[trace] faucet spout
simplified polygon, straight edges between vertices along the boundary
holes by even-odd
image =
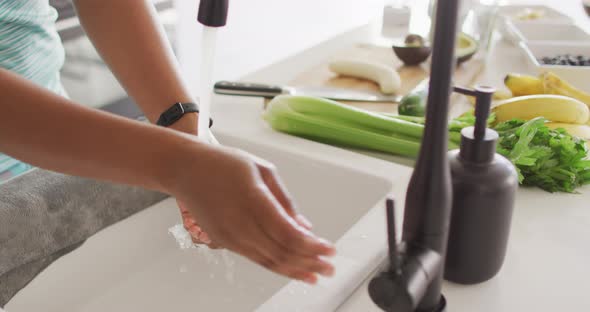
[[[406,251],[407,245],[402,244],[402,260],[398,272],[385,271],[373,278],[369,284],[369,294],[372,300],[383,310],[388,312],[415,311],[426,292],[428,287],[435,277],[440,271],[442,267],[442,258],[440,254],[430,249],[420,248],[412,248]]]
[[[415,311],[430,285],[435,277],[439,275],[443,265],[441,254],[431,249],[409,245],[404,242],[397,244],[395,225],[394,200],[390,198],[386,200],[386,210],[389,245],[389,256],[390,262],[388,268],[373,278],[369,284],[369,294],[371,298],[382,310],[394,312]]]

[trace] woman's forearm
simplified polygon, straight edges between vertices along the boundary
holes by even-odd
[[[188,148],[198,149],[204,147],[189,136],[170,130],[116,116],[79,105],[43,89],[7,70],[0,69],[0,151],[16,158],[40,167],[69,174],[140,186],[165,192],[169,192],[167,183],[177,156],[186,152]]]
[[[187,87],[183,84],[175,58],[162,26],[157,19],[157,15],[150,1],[142,0],[125,1],[117,0],[75,0],[75,4],[80,21],[89,37],[105,61],[121,83],[142,109],[150,121],[154,122],[162,112],[176,102],[189,102],[194,101]],[[185,116],[171,128],[196,133],[197,121],[196,113]]]

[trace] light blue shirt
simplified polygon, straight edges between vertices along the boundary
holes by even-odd
[[[0,0],[0,67],[12,71],[33,82],[58,94],[65,96],[66,94],[62,86],[59,73],[64,61],[64,50],[55,26],[57,15],[56,10],[50,6],[48,0]],[[30,170],[31,166],[0,153],[0,183],[10,178]]]

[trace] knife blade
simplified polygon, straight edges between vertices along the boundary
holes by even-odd
[[[342,88],[314,86],[296,87],[289,86],[271,85],[256,83],[240,82],[220,81],[214,84],[214,92],[218,94],[244,96],[250,96],[270,98],[283,94],[298,95],[304,95],[320,97],[334,100],[362,102],[387,102],[398,103],[403,97],[398,95],[384,95],[376,92],[352,90]]]

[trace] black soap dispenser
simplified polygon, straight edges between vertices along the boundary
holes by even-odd
[[[478,86],[474,90],[456,87],[454,91],[476,98],[475,114],[476,118],[475,127],[464,128],[461,132],[461,140],[460,149],[449,152],[451,174],[453,193],[452,209],[444,276],[449,281],[462,284],[473,284],[483,282],[495,276],[502,266],[506,253],[516,190],[518,186],[517,172],[510,161],[496,152],[497,132],[486,127],[492,96],[495,90],[488,87]]]

